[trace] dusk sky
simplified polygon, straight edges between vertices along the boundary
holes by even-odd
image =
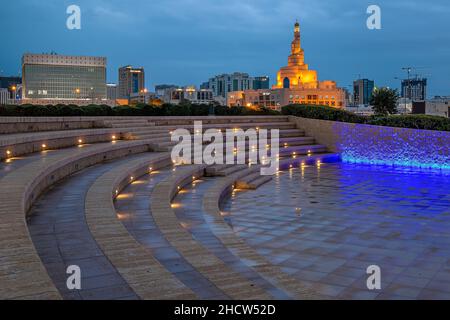
[[[295,20],[299,19],[306,61],[312,69],[318,70],[320,80],[336,80],[339,87],[348,87],[359,76],[374,79],[377,86],[400,87],[395,77],[407,77],[401,68],[407,66],[418,67],[411,73],[426,76],[429,80],[428,96],[450,95],[450,4],[448,0],[320,0],[133,0],[16,0],[1,2],[0,23],[3,34],[0,55],[0,72],[4,75],[17,75],[20,71],[22,53],[38,53],[55,51],[60,54],[106,56],[108,60],[108,82],[117,82],[117,68],[123,65],[144,66],[146,73],[146,86],[153,91],[155,84],[198,85],[217,74],[239,71],[255,75],[269,75],[273,84],[278,69],[287,64]],[[366,28],[367,7],[372,4],[380,5],[382,12],[382,30],[370,30]],[[71,3],[81,7],[81,30],[68,30],[66,9]]]

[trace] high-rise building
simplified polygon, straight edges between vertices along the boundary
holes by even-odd
[[[119,69],[119,87],[118,92],[119,98],[124,99],[129,99],[131,95],[137,93],[142,92],[145,88],[145,75],[144,68],[134,68],[131,66],[124,66]]]
[[[369,105],[372,98],[374,87],[375,89],[374,81],[367,79],[359,79],[353,82],[353,101],[355,105]]]
[[[291,44],[291,54],[288,59],[288,65],[281,68],[277,74],[277,83],[270,89],[246,89],[239,91],[229,92],[227,98],[227,106],[262,106],[274,109],[279,109],[283,106],[291,104],[301,104],[324,105],[339,108],[345,107],[345,93],[343,89],[337,87],[336,82],[330,80],[322,81],[318,81],[317,71],[309,69],[308,65],[304,61],[304,51],[301,46],[300,26],[298,22],[294,25],[294,38]]]
[[[117,98],[118,100],[118,89],[117,84],[113,83],[108,83],[107,86],[107,99],[110,100],[115,101]]]
[[[401,97],[404,98],[410,99],[412,101],[421,101],[426,100],[427,88],[427,79],[425,78],[419,78],[417,77],[413,79],[408,79],[402,80],[401,85]]]
[[[41,104],[76,104],[81,105],[93,103],[106,103],[106,57],[68,56],[53,54],[25,54],[22,59],[23,94],[22,103]]]
[[[256,89],[269,89],[269,77],[252,77],[246,73],[234,72],[236,73],[218,75],[214,77],[209,80],[208,89],[212,90],[215,97],[221,97],[226,98],[228,93],[235,91],[240,91]],[[202,87],[205,88],[207,84],[203,84]]]

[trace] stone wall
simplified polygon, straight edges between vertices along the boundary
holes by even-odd
[[[330,151],[341,153],[342,161],[347,162],[407,166],[430,168],[450,169],[450,132],[399,128],[347,123],[303,118],[290,116],[290,121],[295,122],[298,128],[305,130],[306,135],[313,136],[317,142],[328,147]]]

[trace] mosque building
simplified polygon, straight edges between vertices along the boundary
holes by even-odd
[[[324,105],[339,108],[345,108],[345,90],[337,87],[336,82],[331,80],[319,81],[317,71],[309,69],[308,64],[305,64],[304,53],[301,43],[300,25],[297,21],[294,27],[294,38],[291,45],[291,54],[288,58],[288,65],[280,69],[277,74],[277,83],[270,89],[250,90],[229,92],[227,98],[227,106],[262,106],[277,110],[286,105],[293,104],[301,104]]]

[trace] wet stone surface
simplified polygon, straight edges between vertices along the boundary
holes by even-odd
[[[450,192],[446,186],[450,185],[450,173],[413,169],[402,169],[390,167],[341,164],[302,167],[281,173],[271,182],[254,191],[235,191],[231,198],[223,204],[223,209],[231,214],[225,218],[234,231],[262,255],[318,292],[342,299],[450,299]],[[381,290],[368,290],[366,268],[371,265],[378,265],[381,269]]]

